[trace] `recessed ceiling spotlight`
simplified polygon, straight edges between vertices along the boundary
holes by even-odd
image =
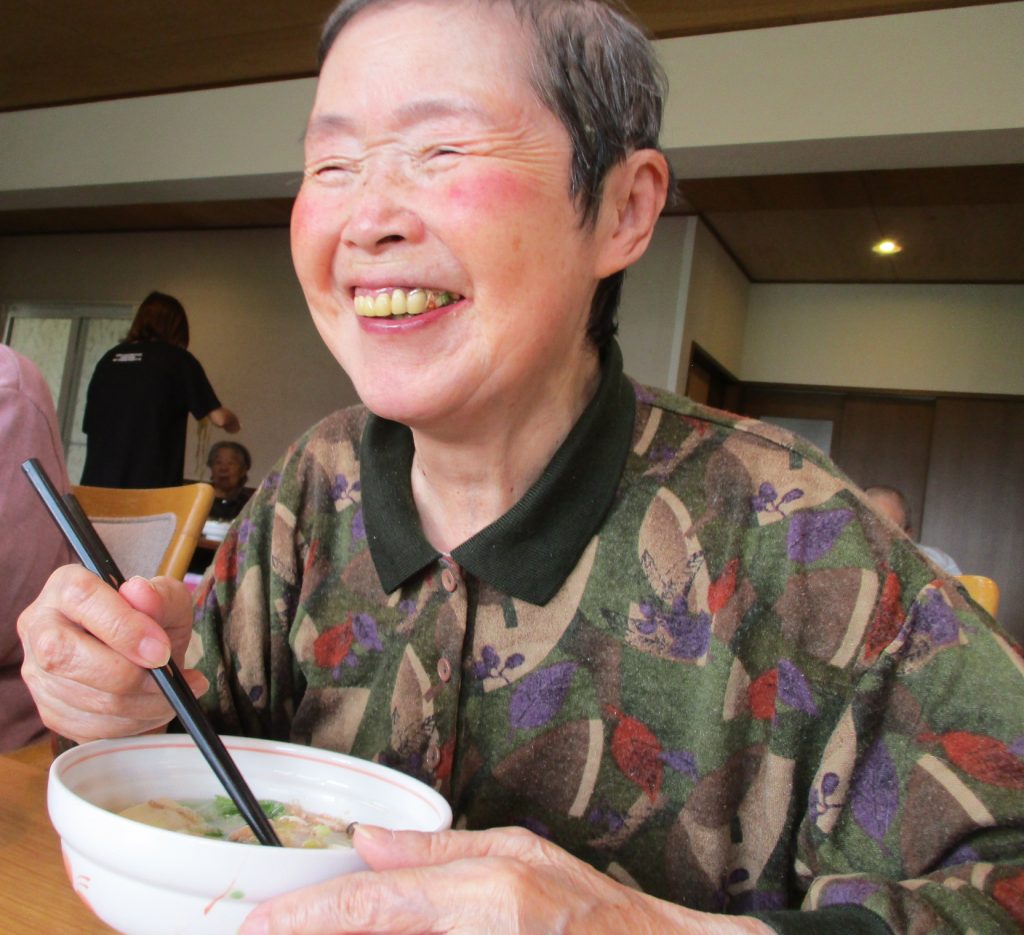
[[[871,248],[873,252],[880,255],[887,256],[901,252],[902,246],[897,242],[891,239],[886,239],[877,243]]]

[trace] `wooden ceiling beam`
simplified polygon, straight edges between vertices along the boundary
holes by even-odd
[[[758,28],[764,28],[843,19],[926,11],[988,4],[994,0],[716,0],[712,3],[701,0],[627,0],[627,4],[651,33],[659,39]]]
[[[135,0],[129,3],[84,3],[80,0],[4,0],[4,27],[0,32],[0,111],[309,76],[315,72],[315,47],[321,26],[336,0],[251,0],[240,15],[238,5],[197,0]],[[978,5],[1013,0],[714,0],[627,0],[629,6],[652,35],[661,38]]]

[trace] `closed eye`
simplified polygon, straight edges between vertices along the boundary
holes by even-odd
[[[423,151],[421,158],[425,160],[442,159],[466,154],[464,150],[458,147],[449,145],[437,145],[428,148]]]
[[[328,159],[321,160],[306,166],[304,170],[304,176],[308,179],[315,179],[324,181],[339,180],[359,172],[361,168],[361,161],[352,159],[332,157]]]

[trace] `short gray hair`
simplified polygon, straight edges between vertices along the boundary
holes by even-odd
[[[540,101],[564,124],[573,145],[568,195],[578,207],[582,226],[593,227],[599,211],[604,183],[609,171],[638,149],[657,149],[667,82],[649,39],[618,0],[476,0],[510,8],[536,41],[528,75]],[[625,271],[621,271],[599,282],[592,305],[586,334],[598,348],[604,347],[617,331],[616,316]],[[321,67],[340,32],[355,15],[368,7],[399,4],[408,0],[341,0],[325,24],[317,56]]]

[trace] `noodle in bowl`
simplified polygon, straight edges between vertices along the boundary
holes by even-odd
[[[223,795],[223,789],[198,749],[187,735],[161,735],[91,742],[67,751],[54,761],[49,775],[47,808],[60,840],[70,884],[97,916],[124,935],[203,934],[234,932],[254,906],[265,899],[366,867],[351,847],[315,849],[267,847],[189,835],[143,824],[116,813],[151,798],[200,799]],[[451,827],[451,809],[435,790],[395,770],[342,754],[288,743],[224,736],[222,740],[257,798],[291,803],[306,810],[357,822],[399,829],[435,831]]]

